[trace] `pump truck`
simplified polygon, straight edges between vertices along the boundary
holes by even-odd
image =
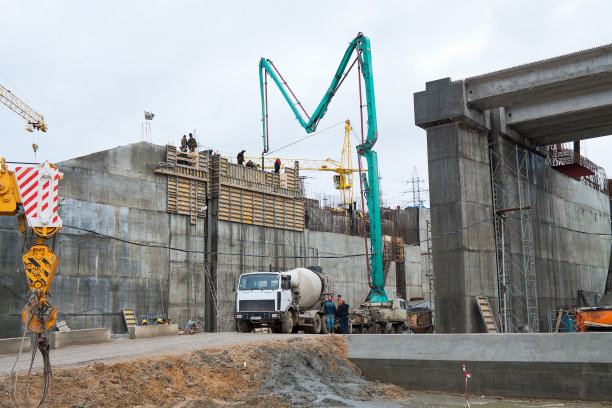
[[[265,58],[260,59],[259,68],[260,88],[262,105],[263,147],[262,157],[269,152],[267,76],[270,76],[291,108],[301,126],[309,133],[315,132],[319,122],[325,114],[332,99],[350,71],[356,64],[362,76],[365,89],[367,116],[367,137],[357,148],[358,155],[367,159],[367,174],[360,172],[361,179],[369,213],[370,231],[370,248],[366,248],[366,253],[369,257],[368,274],[370,291],[365,302],[357,312],[364,317],[360,319],[365,327],[374,327],[375,332],[385,332],[390,328],[399,333],[405,328],[408,317],[405,300],[400,299],[390,300],[385,292],[383,268],[383,251],[381,227],[378,167],[377,154],[373,149],[378,137],[377,121],[373,80],[370,40],[362,33],[358,33],[346,50],[329,87],[313,114],[309,116],[284,79],[270,60]],[[354,51],[358,55],[350,64]],[[298,108],[307,116],[308,120],[304,119]],[[361,77],[360,79],[360,96],[361,94]],[[361,170],[361,159],[359,163]]]

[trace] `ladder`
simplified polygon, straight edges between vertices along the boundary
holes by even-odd
[[[479,310],[484,323],[486,328],[486,333],[498,333],[498,331],[494,317],[488,301],[487,297],[481,296],[477,296],[476,299]]]
[[[122,312],[125,323],[127,327],[136,326],[138,325],[138,320],[137,322],[135,314],[133,308],[125,308],[121,310],[123,311]]]

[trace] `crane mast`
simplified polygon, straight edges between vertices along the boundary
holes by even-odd
[[[379,187],[378,162],[376,152],[372,150],[377,140],[378,135],[371,56],[370,40],[360,32],[351,42],[345,52],[331,83],[321,101],[311,117],[306,111],[289,87],[270,59],[261,58],[259,65],[260,88],[262,105],[263,154],[269,152],[267,96],[267,77],[270,76],[291,108],[301,126],[309,133],[314,132],[319,122],[324,116],[333,97],[356,62],[360,68],[365,87],[368,130],[366,140],[356,148],[358,155],[366,158],[368,169],[367,174],[361,174],[364,186],[364,194],[367,199],[369,213],[371,253],[370,258],[370,284],[371,290],[367,300],[371,302],[387,302],[388,300],[384,287]],[[355,60],[349,65],[353,52],[357,53]],[[298,108],[303,112],[307,119],[302,116]]]

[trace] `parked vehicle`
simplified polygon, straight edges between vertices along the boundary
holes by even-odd
[[[235,309],[236,331],[249,332],[258,327],[263,326],[270,327],[273,332],[293,333],[302,330],[312,333],[326,332],[323,316],[323,305],[326,299],[333,295],[333,278],[322,273],[321,267],[315,266],[306,268],[299,268],[284,272],[254,272],[241,275],[236,293]]]

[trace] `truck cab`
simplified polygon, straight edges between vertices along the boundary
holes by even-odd
[[[245,332],[250,332],[254,326],[267,325],[274,329],[280,321],[290,305],[292,300],[291,285],[291,277],[277,272],[252,272],[240,276],[238,287],[236,293],[236,304],[235,315],[238,331]]]

